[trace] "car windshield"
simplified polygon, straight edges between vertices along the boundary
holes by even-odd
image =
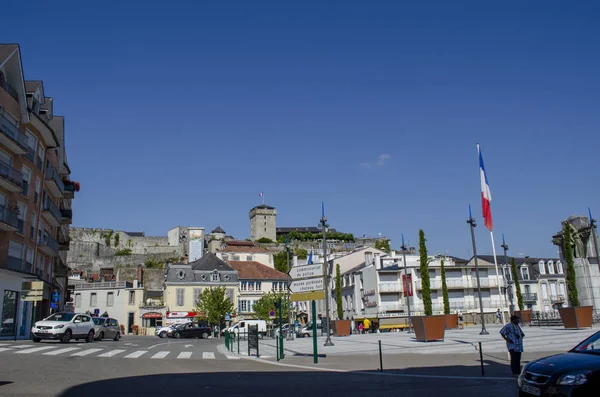
[[[596,354],[600,354],[600,332],[598,332],[583,341],[572,350],[573,352],[580,353]]]
[[[103,325],[105,321],[105,319],[104,318],[94,318],[92,319],[95,325]]]
[[[69,322],[75,315],[75,313],[56,313],[47,318],[48,319],[45,320],[50,321]]]

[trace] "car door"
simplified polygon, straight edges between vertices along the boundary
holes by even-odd
[[[81,335],[83,327],[82,323],[83,319],[83,315],[77,315],[73,318],[72,327],[71,325],[72,331],[72,336],[75,337],[79,337],[79,335]]]
[[[120,330],[118,321],[115,319],[111,319],[111,326],[113,329],[113,337],[120,333]]]
[[[113,331],[111,326],[111,320],[112,319],[108,318],[104,320],[103,327],[104,337],[109,339],[114,337]]]

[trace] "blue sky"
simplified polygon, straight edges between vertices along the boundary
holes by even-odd
[[[74,178],[83,186],[73,203],[75,226],[141,230],[150,235],[163,235],[175,225],[203,226],[210,230],[220,224],[228,233],[244,239],[249,235],[248,210],[261,201],[257,194],[264,191],[266,203],[277,207],[279,226],[317,225],[322,199],[332,227],[359,235],[387,235],[398,248],[402,232],[414,245],[420,228],[425,229],[429,250],[465,257],[471,254],[467,207],[471,203],[480,226],[476,229],[479,253],[491,253],[491,245],[480,215],[480,192],[476,143],[481,143],[491,188],[496,238],[504,233],[513,255],[556,256],[551,237],[566,216],[586,213],[589,205],[600,217],[599,150],[600,98],[600,7],[592,2],[560,5],[560,1],[530,2],[404,2],[302,2],[193,1],[61,2],[11,1],[3,6],[0,41],[20,43],[26,79],[43,79],[47,95],[55,98],[55,112],[66,116],[67,151]]]

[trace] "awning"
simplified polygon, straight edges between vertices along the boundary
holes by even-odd
[[[161,313],[151,312],[150,313],[146,313],[142,315],[142,318],[149,319],[158,319],[158,318],[162,319],[163,315]]]
[[[380,324],[379,329],[383,330],[384,329],[402,329],[409,328],[409,325],[407,324],[388,324],[384,325],[381,325]]]

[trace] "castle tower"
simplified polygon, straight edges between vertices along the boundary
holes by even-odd
[[[249,213],[250,223],[250,239],[255,242],[261,238],[267,238],[275,242],[276,240],[276,216],[277,212],[275,208],[264,204],[261,204],[251,209]]]

